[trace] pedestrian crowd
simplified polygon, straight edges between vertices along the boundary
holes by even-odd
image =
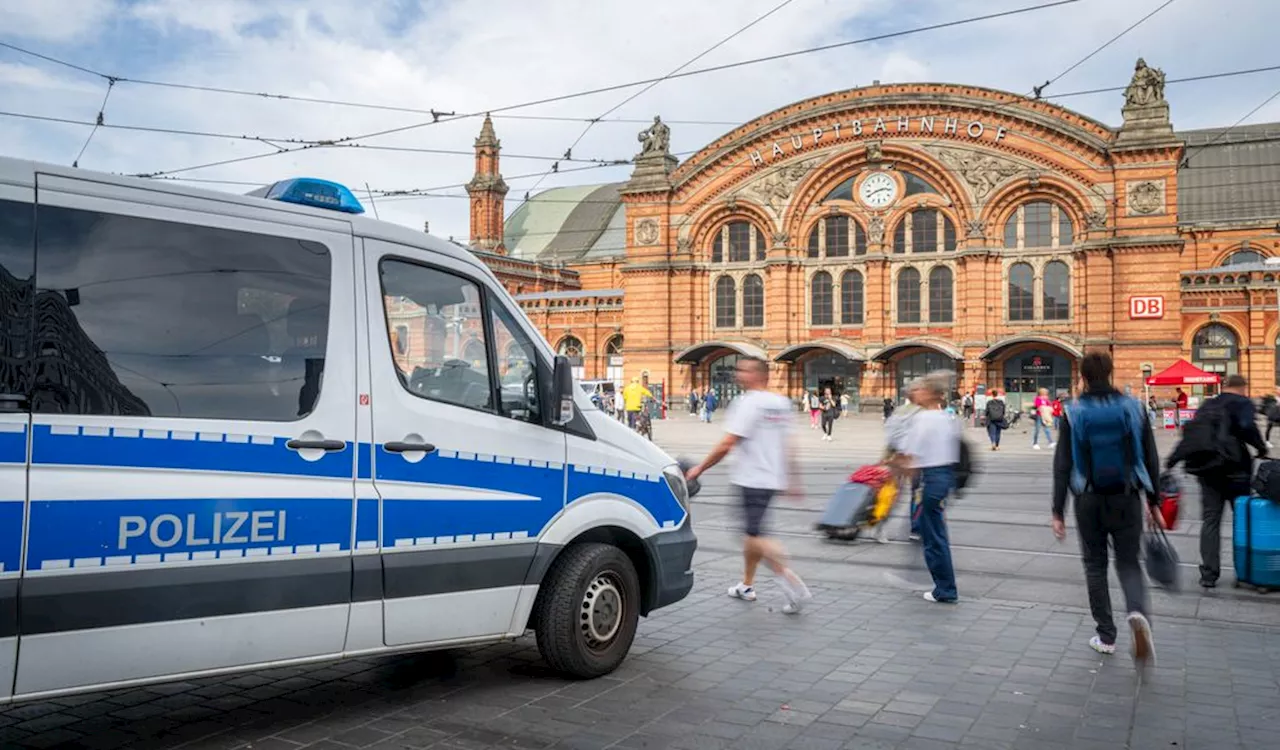
[[[1175,591],[1177,561],[1163,533],[1177,518],[1178,483],[1171,471],[1181,463],[1199,482],[1202,500],[1200,585],[1211,589],[1220,577],[1220,532],[1225,509],[1260,486],[1258,477],[1250,484],[1255,459],[1267,458],[1271,428],[1280,422],[1280,399],[1268,399],[1262,407],[1269,425],[1265,437],[1258,428],[1244,377],[1226,376],[1219,395],[1207,400],[1181,428],[1181,441],[1162,467],[1154,438],[1152,407],[1112,385],[1113,365],[1109,355],[1090,352],[1080,363],[1081,389],[1075,398],[1041,388],[1029,406],[1033,449],[1053,448],[1050,527],[1059,541],[1067,537],[1067,505],[1070,498],[1095,634],[1087,644],[1102,655],[1116,652],[1118,633],[1108,582],[1112,558],[1120,583],[1133,658],[1141,669],[1154,662],[1155,647],[1142,562],[1145,553],[1148,576]],[[886,446],[881,470],[860,469],[849,480],[874,476],[908,498],[909,539],[920,543],[923,561],[932,579],[932,588],[920,593],[930,603],[951,604],[960,600],[946,517],[947,506],[974,471],[964,436],[965,426],[984,426],[993,452],[1000,449],[1002,434],[1020,418],[1001,392],[953,394],[951,372],[938,372],[908,383],[901,406],[886,398],[883,405]],[[784,613],[799,614],[813,595],[788,563],[783,546],[767,536],[767,517],[777,495],[802,499],[791,401],[768,390],[769,369],[764,361],[746,357],[738,362],[737,381],[743,392],[729,404],[724,437],[703,461],[686,471],[690,482],[731,455],[730,481],[738,497],[745,535],[743,576],[727,592],[733,598],[756,602],[755,575],[761,561],[774,573],[785,598]],[[851,534],[831,538],[856,539],[861,527],[874,527],[874,541],[887,542],[890,510],[871,510],[882,496],[872,492],[836,494],[824,517],[847,515]],[[834,423],[848,412],[848,398],[825,389],[805,392],[800,405],[824,441],[832,440]],[[1267,478],[1280,502],[1280,468]],[[690,395],[690,412],[704,409],[696,392]],[[1185,404],[1186,394],[1179,389],[1176,399]]]

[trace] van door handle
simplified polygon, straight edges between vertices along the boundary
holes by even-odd
[[[426,443],[394,441],[383,444],[384,450],[391,453],[421,452],[429,454],[435,452],[436,448],[433,444]]]
[[[322,450],[328,452],[332,452],[344,450],[347,444],[344,441],[323,439],[319,440],[313,440],[291,439],[286,443],[286,447],[293,450],[301,450],[305,449],[316,450]]]

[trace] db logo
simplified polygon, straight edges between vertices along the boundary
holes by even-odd
[[[1129,313],[1131,319],[1159,319],[1164,317],[1164,298],[1160,296],[1140,296],[1129,298]]]
[[[369,394],[359,394],[359,398],[358,400],[360,406],[368,406],[370,403],[370,398]]]

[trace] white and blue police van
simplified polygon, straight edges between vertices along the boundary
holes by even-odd
[[[692,586],[693,536],[685,481],[671,457],[596,409],[491,272],[465,248],[368,217],[350,190],[324,180],[290,179],[243,197],[0,157],[0,702],[322,660],[495,642],[535,631],[544,660],[561,673],[587,679],[614,670],[632,645],[639,617],[684,598]]]

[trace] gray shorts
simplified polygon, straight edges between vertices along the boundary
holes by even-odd
[[[763,536],[763,522],[772,500],[777,490],[740,487],[738,489],[741,495],[744,518],[744,533],[750,537]]]

